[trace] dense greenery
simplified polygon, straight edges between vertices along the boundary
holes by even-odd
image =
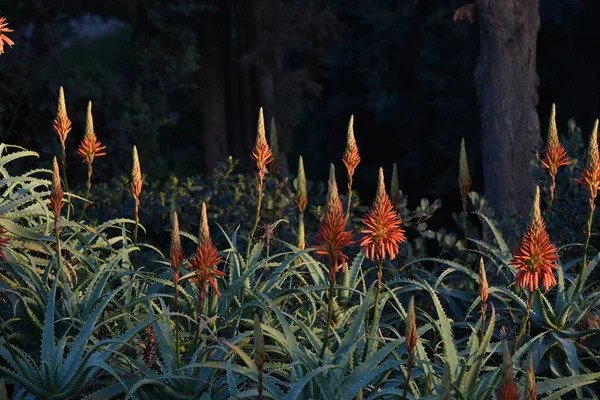
[[[562,139],[573,156],[585,160],[560,169],[555,203],[548,202],[547,175],[537,175],[544,192],[545,214],[560,258],[553,275],[558,283],[547,292],[523,290],[516,282],[516,259],[498,227],[507,227],[494,221],[482,198],[472,191],[455,217],[463,232],[431,231],[426,222],[440,205],[423,199],[418,209],[410,211],[393,175],[391,196],[409,237],[396,258],[379,264],[368,259],[359,241],[364,234],[353,233],[355,244],[343,250],[349,257],[347,272],[333,272],[329,258],[316,256],[314,234],[328,222],[335,174],[330,179],[326,204],[324,184],[313,183],[303,192],[303,179],[234,174],[234,161],[224,164],[211,175],[159,184],[147,179],[140,193],[141,176],[135,167],[132,176],[103,185],[92,184],[92,204],[83,209],[84,195],[64,194],[64,208],[57,207],[63,195],[58,162],[50,175],[46,168],[17,172],[15,165],[38,154],[19,147],[3,144],[0,148],[1,189],[0,242],[4,260],[0,265],[1,320],[0,357],[0,388],[10,399],[104,399],[113,397],[195,399],[239,397],[262,398],[413,398],[506,399],[507,390],[516,386],[526,398],[597,398],[600,294],[595,280],[600,254],[571,240],[582,241],[582,230],[559,230],[571,222],[561,210],[571,209],[587,218],[585,187],[569,181],[588,168],[593,157],[583,157],[579,131],[572,122],[569,136]],[[307,249],[298,248],[298,198],[306,192],[310,206],[305,214]],[[220,251],[212,256],[217,269],[207,268],[201,257],[212,236]],[[361,216],[368,209],[354,201],[350,211],[355,232],[365,228]],[[258,203],[263,230],[250,234]],[[138,228],[131,196],[140,198],[140,234]],[[541,214],[536,196],[530,230]],[[524,230],[517,223],[512,229],[519,238]],[[469,186],[468,171],[460,184]],[[174,226],[176,210],[182,225]],[[587,263],[580,256],[590,253]]]

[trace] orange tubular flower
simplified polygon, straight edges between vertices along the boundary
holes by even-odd
[[[58,136],[64,153],[65,146],[65,142],[69,133],[72,128],[72,124],[67,114],[63,87],[61,86],[59,90],[59,97],[56,117],[54,121],[53,128],[55,132]]]
[[[502,371],[502,380],[501,385],[497,393],[497,400],[519,400],[520,398],[519,388],[514,378],[513,365],[511,356],[506,341],[504,343],[504,359]]]
[[[184,258],[184,254],[183,249],[181,243],[178,218],[176,211],[173,214],[173,223],[171,236],[170,259],[171,264],[173,271],[173,281],[175,289],[175,294],[174,299],[175,305],[177,308],[178,291],[177,287],[179,280],[179,270]]]
[[[346,271],[346,262],[348,258],[343,252],[343,248],[353,242],[352,237],[352,231],[345,231],[346,225],[342,204],[339,195],[335,178],[335,169],[332,163],[330,169],[330,176],[328,184],[327,208],[326,213],[321,223],[319,230],[315,238],[318,244],[316,247],[316,254],[320,256],[324,255],[329,257],[332,267],[332,272],[335,274],[338,270],[341,261],[343,271]]]
[[[365,253],[366,257],[373,261],[382,262],[388,255],[391,260],[395,258],[399,251],[399,245],[406,240],[403,229],[400,226],[402,221],[393,206],[385,190],[384,176],[382,167],[379,171],[379,182],[375,200],[371,208],[363,219],[363,223],[367,228],[361,231],[365,236],[360,240],[360,245],[365,248]]]
[[[140,195],[143,183],[139,159],[136,146],[133,146],[133,163],[131,175],[131,192],[136,204],[136,211],[139,206],[139,195]]]
[[[267,142],[265,132],[264,119],[262,106],[259,110],[259,117],[257,131],[257,135],[255,144],[254,148],[252,152],[252,157],[256,164],[259,171],[259,177],[263,179],[267,171],[266,166],[273,161],[272,152]]]
[[[5,43],[10,46],[12,47],[15,43],[5,35],[6,34],[4,33],[13,32],[13,30],[8,28],[8,24],[5,17],[0,17],[0,55],[4,53],[4,45]]]
[[[459,160],[459,178],[458,180],[460,192],[463,199],[466,199],[470,190],[472,186],[472,180],[469,171],[465,142],[463,137],[461,141],[461,146]]]
[[[354,134],[353,125],[354,118],[352,114],[349,122],[347,134],[347,142],[345,152],[343,156],[342,160],[347,170],[348,175],[351,180],[356,168],[361,160],[358,150]]]
[[[198,247],[197,252],[189,262],[191,268],[195,270],[195,276],[189,282],[197,282],[199,290],[199,299],[202,304],[206,297],[206,285],[210,284],[217,296],[221,295],[215,278],[228,276],[226,274],[214,268],[224,260],[218,255],[216,247],[212,243],[209,231],[206,209],[206,204],[203,203],[200,223],[201,227]]]
[[[50,209],[53,213],[56,221],[58,220],[62,208],[64,204],[63,200],[64,194],[63,190],[57,161],[55,156],[53,159],[53,167],[52,184],[50,200]]]
[[[515,281],[516,285],[523,289],[528,288],[531,293],[537,290],[541,283],[544,287],[546,292],[557,283],[552,271],[559,268],[555,265],[558,258],[556,246],[551,242],[540,212],[540,198],[539,187],[536,187],[536,194],[535,196],[531,222],[523,238],[522,245],[515,252],[511,265],[519,270],[516,276]]]
[[[597,140],[598,125],[599,121],[596,120],[589,143],[586,164],[580,179],[576,179],[577,182],[585,186],[590,194],[590,203],[592,206],[597,194],[600,185],[600,159]]]
[[[102,152],[106,147],[100,145],[102,144],[98,141],[94,131],[93,119],[92,114],[92,104],[91,100],[88,104],[87,118],[86,123],[86,132],[77,152],[82,158],[82,161],[90,165],[92,164],[95,157],[105,156],[107,153]]]
[[[553,180],[555,179],[559,167],[571,164],[572,160],[570,160],[563,145],[560,143],[557,130],[555,117],[556,111],[554,103],[552,106],[548,136],[547,146],[542,155],[541,161],[542,165],[542,169],[548,169]]]

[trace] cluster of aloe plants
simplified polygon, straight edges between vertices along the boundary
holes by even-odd
[[[267,172],[278,161],[273,139],[266,141],[262,109],[259,113],[256,145],[252,154],[259,172],[252,177],[255,214],[231,231],[209,221],[211,203],[201,202],[198,233],[184,231],[179,224],[177,200],[169,214],[170,228],[163,233],[170,243],[169,250],[141,241],[140,209],[144,194],[142,163],[134,147],[130,191],[135,206],[131,217],[89,223],[94,158],[109,153],[96,139],[90,104],[84,138],[78,152],[88,168],[85,198],[68,191],[64,140],[71,130],[62,88],[54,128],[62,144],[61,163],[54,159],[52,168],[15,172],[14,161],[35,157],[37,153],[6,144],[0,144],[0,398],[21,399],[199,399],[243,398],[302,399],[397,398],[414,399],[521,399],[597,398],[599,372],[600,295],[594,278],[600,255],[594,253],[590,240],[600,175],[596,124],[579,180],[589,197],[589,216],[584,243],[553,243],[546,229],[554,202],[558,168],[572,163],[559,140],[552,114],[548,144],[539,163],[549,172],[548,199],[534,193],[531,220],[521,243],[512,251],[472,188],[465,150],[461,145],[459,185],[463,208],[456,218],[465,237],[454,250],[442,249],[440,257],[407,257],[407,219],[423,224],[431,207],[426,201],[414,214],[408,215],[396,172],[392,174],[389,194],[381,168],[374,204],[358,216],[352,202],[352,178],[361,161],[351,118],[343,161],[349,183],[343,202],[336,181],[335,167],[331,166],[327,198],[316,230],[307,230],[303,221],[310,199],[302,159],[293,188],[298,214],[293,221],[271,218],[264,208],[264,198],[268,195]],[[289,224],[294,240],[281,241],[276,227]],[[489,235],[477,235],[472,216]]]

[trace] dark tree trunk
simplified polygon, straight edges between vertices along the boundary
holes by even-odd
[[[202,142],[205,172],[210,172],[216,166],[217,162],[225,160],[228,154],[227,125],[226,78],[225,70],[227,33],[226,31],[227,11],[223,5],[214,4],[218,6],[217,11],[206,11],[202,13],[199,32],[202,56],[201,61],[201,82],[199,95],[201,100],[202,128]]]
[[[485,190],[486,198],[500,216],[515,212],[527,217],[530,207],[527,197],[532,191],[534,183],[528,170],[528,163],[533,159],[533,152],[541,143],[539,120],[536,108],[538,101],[538,79],[536,71],[536,42],[540,22],[539,11],[539,0],[480,0],[477,4],[477,19],[480,29],[481,52],[475,72],[475,76],[481,111],[481,121],[483,132],[482,144],[483,150]]]

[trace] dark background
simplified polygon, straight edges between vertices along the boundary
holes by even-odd
[[[0,15],[7,17],[16,45],[0,57],[0,140],[38,151],[48,166],[50,157],[59,154],[59,142],[52,129],[59,86],[64,86],[68,112],[74,126],[66,145],[70,181],[85,183],[85,169],[74,152],[83,134],[87,101],[92,99],[96,132],[109,155],[94,162],[94,180],[105,181],[130,170],[131,147],[137,144],[144,174],[150,179],[162,179],[173,173],[185,177],[209,171],[228,154],[239,160],[242,171],[251,171],[253,166],[249,157],[254,140],[259,106],[264,106],[267,120],[275,116],[283,157],[283,172],[295,173],[299,154],[304,157],[308,180],[326,180],[330,161],[340,168],[349,116],[355,114],[355,133],[362,159],[355,178],[355,187],[366,202],[372,197],[379,165],[390,174],[393,161],[398,164],[401,187],[414,202],[423,196],[440,198],[455,211],[461,207],[457,184],[460,139],[465,136],[475,190],[483,189],[481,169],[481,128],[473,73],[479,52],[479,31],[477,23],[453,22],[453,12],[467,2],[456,0],[329,0],[224,0],[220,1],[104,0],[0,0]],[[541,25],[538,39],[539,111],[542,135],[546,134],[551,103],[556,102],[559,133],[565,132],[567,119],[574,117],[587,136],[600,109],[600,34],[598,28],[600,4],[597,0],[543,0],[540,6]],[[98,23],[109,24],[105,34],[81,37]],[[343,172],[339,171],[340,187],[345,187]]]

